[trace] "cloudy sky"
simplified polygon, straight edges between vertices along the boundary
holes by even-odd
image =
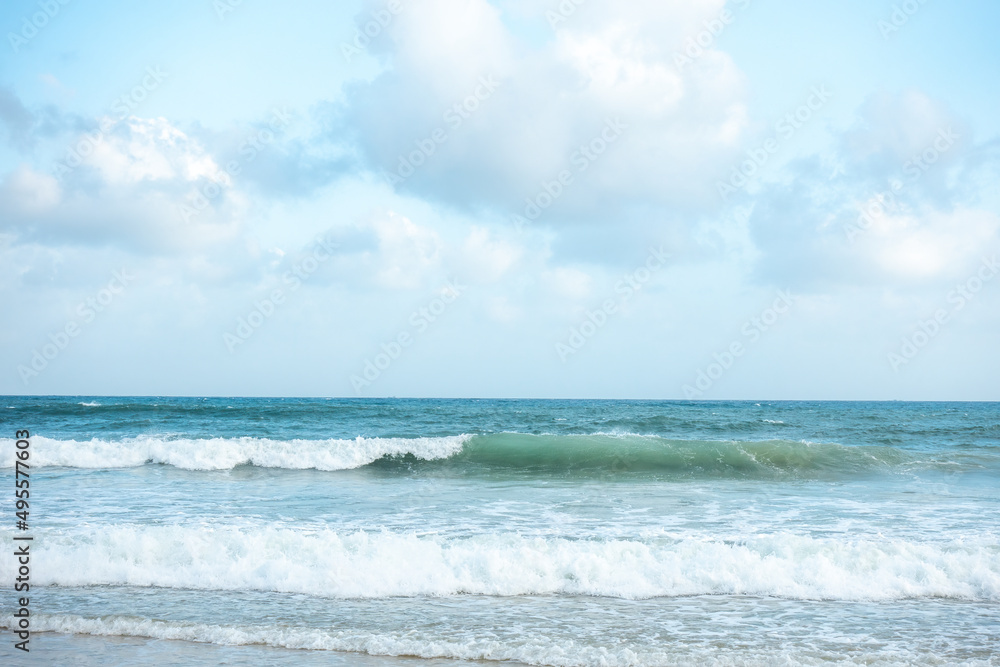
[[[185,0],[157,3],[10,0],[0,10],[5,43],[0,48],[0,394],[64,394],[1000,400],[1000,190],[1000,51],[996,39],[1000,5],[986,0],[846,0],[831,4],[780,0],[397,0],[267,3],[256,0]]]

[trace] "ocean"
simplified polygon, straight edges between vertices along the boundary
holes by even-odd
[[[1000,665],[1000,403],[184,398],[8,397],[0,399],[0,510],[0,617],[3,627],[0,663],[51,665],[452,665],[466,660],[535,665]],[[15,431],[30,430],[31,653],[14,649],[15,573]]]

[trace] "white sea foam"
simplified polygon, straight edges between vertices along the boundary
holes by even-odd
[[[550,537],[527,538],[513,533],[456,538],[387,532],[341,532],[274,527],[126,525],[85,532],[38,535],[33,547],[34,583],[72,586],[95,585],[128,585],[199,589],[275,591],[355,598],[471,594],[502,596],[553,594],[605,596],[631,599],[712,594],[738,594],[805,599],[874,600],[932,597],[1000,601],[1000,544],[992,537],[964,543],[926,543],[894,539],[815,538],[784,533],[754,536],[734,541],[693,536],[633,540],[578,540]],[[2,537],[1,571],[14,571],[13,544],[9,534]]]
[[[460,435],[443,437],[403,438],[370,438],[314,440],[275,440],[259,438],[166,439],[162,437],[143,436],[114,441],[94,439],[89,441],[57,440],[35,435],[31,440],[31,466],[36,467],[57,466],[79,468],[121,468],[141,466],[147,463],[160,463],[191,470],[225,470],[244,464],[276,468],[334,470],[357,468],[387,456],[411,455],[426,460],[446,458],[458,452],[470,436]],[[0,442],[0,467],[13,467],[15,459],[15,440],[3,438]]]
[[[80,402],[79,404],[80,406],[89,407],[100,407],[101,405],[100,403],[95,401],[96,402]]]
[[[37,632],[56,632],[98,636],[131,637],[210,643],[225,646],[260,645],[287,649],[341,651],[384,656],[405,656],[467,660],[512,661],[528,664],[567,667],[601,665],[608,667],[633,667],[702,664],[748,667],[783,665],[864,665],[868,667],[892,667],[917,664],[938,665],[943,664],[936,656],[922,655],[899,649],[857,651],[854,656],[832,655],[812,648],[776,647],[771,650],[749,650],[745,647],[691,646],[672,642],[669,646],[641,647],[588,645],[584,639],[553,641],[546,637],[527,634],[517,640],[502,640],[492,636],[477,636],[465,633],[449,637],[426,636],[414,631],[401,633],[280,626],[210,624],[166,621],[126,616],[84,617],[73,615],[33,614],[31,628]],[[969,667],[985,667],[999,664],[995,658],[962,661]],[[13,628],[10,615],[4,615],[0,627]]]

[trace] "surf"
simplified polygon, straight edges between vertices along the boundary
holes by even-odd
[[[494,596],[567,595],[636,599],[708,595],[746,595],[801,599],[848,600],[891,600],[931,597],[1000,602],[1000,545],[993,536],[937,544],[898,538],[799,535],[785,532],[729,537],[688,532],[626,539],[528,536],[512,532],[464,536],[385,531],[339,531],[326,528],[290,528],[277,525],[222,525],[119,525],[92,532],[49,533],[32,548],[39,585],[76,586],[113,585],[214,590],[297,593],[336,598],[478,595]],[[14,571],[12,537],[5,535],[0,563],[4,571]]]
[[[507,474],[615,477],[648,474],[676,477],[737,477],[754,479],[809,478],[907,472],[924,468],[959,470],[998,467],[996,451],[968,449],[953,455],[945,450],[932,455],[890,446],[852,445],[776,439],[756,441],[677,439],[649,435],[600,433],[581,435],[497,433],[418,437],[360,437],[346,439],[190,438],[163,436],[138,436],[112,440],[60,440],[36,435],[32,442],[32,465],[39,467],[110,469],[160,464],[193,471],[229,471],[239,466],[296,470],[337,471],[371,467],[385,474]],[[14,439],[0,440],[0,467],[13,468],[15,454]]]

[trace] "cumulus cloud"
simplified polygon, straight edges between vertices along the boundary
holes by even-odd
[[[922,216],[910,215],[886,215],[874,221],[868,233],[858,239],[858,252],[887,278],[905,282],[922,281],[928,279],[959,279],[984,257],[1000,249],[1000,217],[988,211],[959,208],[948,212],[932,210]]]
[[[14,216],[19,215],[29,216],[41,214],[54,208],[60,201],[62,194],[58,181],[51,175],[37,172],[23,163],[7,176],[0,185],[0,200],[6,204],[8,212]]]
[[[247,201],[238,190],[216,184],[215,196],[192,215],[184,216],[182,206],[194,206],[194,200],[221,170],[202,145],[164,119],[128,117],[121,120],[103,119],[100,130],[73,137],[71,159],[61,162],[52,174],[45,174],[24,163],[5,176],[0,187],[0,207],[3,228],[21,242],[97,244],[116,244],[144,254],[187,251],[234,240],[242,227]]]
[[[460,272],[474,280],[490,283],[498,281],[516,267],[525,253],[525,249],[519,245],[498,237],[487,228],[475,226],[469,232],[461,247],[459,256]]]
[[[374,218],[371,225],[377,239],[379,256],[375,272],[377,282],[387,288],[411,288],[423,284],[426,275],[439,267],[441,255],[441,242],[436,232],[428,228],[417,225],[407,218],[392,212]]]
[[[764,183],[757,193],[747,195],[749,240],[758,254],[757,271],[761,278],[815,289],[824,284],[874,284],[901,287],[960,277],[983,256],[1000,249],[1000,218],[979,200],[978,191],[971,192],[966,185],[996,171],[996,160],[983,160],[981,147],[975,145],[968,130],[946,106],[915,90],[892,95],[883,92],[871,96],[858,110],[856,123],[834,138],[833,152],[824,156],[814,155],[792,162],[780,178]],[[840,172],[830,176],[829,163],[839,164]]]
[[[546,214],[547,219],[605,219],[641,202],[685,205],[715,201],[709,178],[734,160],[746,122],[742,76],[725,53],[710,49],[696,66],[677,68],[673,55],[700,26],[698,21],[719,12],[722,2],[656,3],[631,0],[607,8],[585,7],[552,30],[544,17],[550,3],[493,6],[484,0],[423,0],[396,16],[379,42],[388,66],[375,79],[351,86],[338,110],[341,131],[351,133],[367,166],[390,177],[396,189],[471,210],[488,209],[518,213],[563,171],[572,176]],[[548,37],[540,42],[526,38],[512,25],[511,12],[545,30]],[[623,129],[609,142],[607,123],[617,121]]]
[[[221,170],[200,144],[162,118],[145,119],[132,116],[111,125],[111,131],[93,143],[93,151],[83,158],[83,163],[97,170],[105,182],[112,185],[135,183],[143,181],[194,181],[213,176]]]
[[[844,133],[843,142],[853,162],[861,162],[874,156],[885,157],[892,164],[900,164],[925,150],[932,145],[939,132],[950,127],[958,131],[958,119],[940,102],[934,100],[921,91],[912,89],[896,94],[882,91],[869,97],[859,110],[856,125]]]

